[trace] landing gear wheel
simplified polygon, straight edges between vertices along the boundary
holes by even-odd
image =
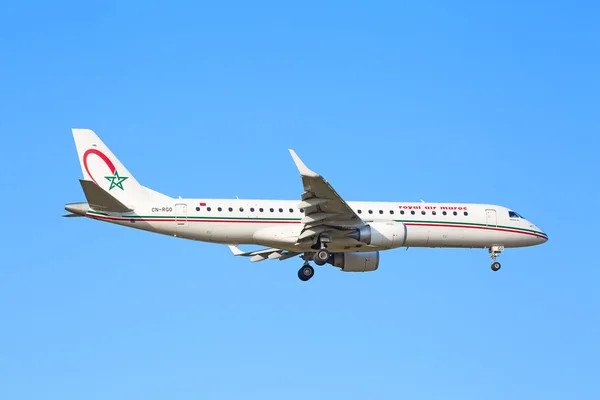
[[[491,267],[492,271],[497,271],[501,268],[501,264],[500,263],[496,261],[496,259],[504,249],[504,246],[496,245],[489,247],[490,258],[491,258],[493,262],[492,261]]]
[[[330,257],[330,253],[327,249],[323,248],[323,249],[318,250],[314,255],[313,259],[316,264],[320,266],[325,265],[329,259]]]
[[[309,264],[305,264],[298,272],[298,276],[300,280],[304,281],[308,281],[310,279],[314,276],[314,268],[310,265]]]

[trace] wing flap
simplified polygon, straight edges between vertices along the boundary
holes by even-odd
[[[333,218],[339,215],[338,213],[332,212],[315,212],[308,215],[307,214],[304,218],[303,217],[301,222],[305,224],[308,224],[324,220],[328,218]]]
[[[300,234],[297,240],[299,241],[303,241],[319,234],[324,232],[328,230],[328,227],[324,226],[320,226],[316,227],[305,227],[301,233]]]
[[[297,207],[300,208],[305,208],[317,206],[326,203],[330,201],[330,199],[326,198],[318,198],[307,196],[307,199],[299,203]],[[308,193],[309,195],[313,195],[312,193]]]

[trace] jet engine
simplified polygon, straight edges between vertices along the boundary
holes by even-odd
[[[406,227],[403,223],[395,222],[373,222],[346,235],[346,236],[366,244],[382,248],[389,249],[403,246],[406,240]]]
[[[340,268],[345,272],[362,272],[373,271],[377,269],[379,264],[379,252],[348,252],[344,253],[333,253],[331,262],[330,263],[336,267]]]

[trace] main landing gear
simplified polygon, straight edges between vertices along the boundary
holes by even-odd
[[[303,281],[307,281],[314,276],[314,268],[308,262],[312,259],[316,265],[321,266],[325,265],[330,259],[331,255],[330,251],[327,248],[323,247],[314,253],[305,253],[302,257],[305,261],[303,265],[298,272],[299,279]]]
[[[308,281],[310,279],[314,276],[314,268],[307,262],[305,262],[305,263],[300,269],[298,272],[298,276],[300,280],[304,281]]]
[[[322,248],[315,253],[313,257],[313,261],[318,265],[321,266],[326,264],[329,259],[331,255],[328,249],[324,248]]]
[[[329,261],[331,257],[331,253],[325,246],[332,240],[327,236],[322,235],[312,248],[317,251],[313,253],[309,252],[304,253],[302,257],[305,261],[303,266],[298,272],[299,279],[303,281],[307,281],[314,276],[314,268],[308,263],[312,259],[316,265],[321,266],[325,265]]]
[[[504,249],[504,246],[491,246],[489,249],[490,257],[492,260],[491,268],[494,272],[498,271],[501,267],[500,263],[496,261],[496,259]]]

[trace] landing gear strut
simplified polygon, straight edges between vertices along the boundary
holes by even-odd
[[[310,279],[314,276],[314,269],[307,261],[300,269],[298,272],[298,276],[300,280],[304,281],[308,281]]]
[[[310,260],[314,261],[316,265],[321,266],[325,265],[329,261],[331,257],[331,253],[327,248],[327,243],[331,243],[331,238],[327,235],[320,235],[316,243],[310,248],[317,251],[313,252],[305,252],[302,256],[305,262],[302,268],[298,271],[298,275],[299,279],[303,281],[307,281],[314,276],[314,269],[309,263]]]
[[[317,265],[321,266],[326,264],[329,259],[331,255],[327,248],[327,244],[331,242],[331,237],[326,234],[321,234],[317,240],[317,242],[311,247],[317,251],[313,255],[313,260]]]
[[[496,261],[496,259],[504,249],[504,246],[491,246],[489,249],[490,257],[492,260],[491,268],[494,272],[499,270],[501,268],[501,264],[500,263]]]

